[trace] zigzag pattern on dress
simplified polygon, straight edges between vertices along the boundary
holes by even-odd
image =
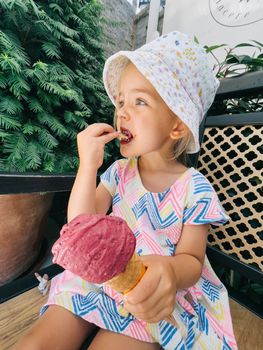
[[[196,173],[193,175],[194,187],[194,194],[202,193],[207,192],[214,192],[214,191],[211,185],[205,177],[200,173]]]
[[[105,172],[101,175],[100,179],[106,181],[110,186],[111,187],[107,186],[107,187],[113,197],[117,186],[119,182],[119,176],[116,167],[116,163],[114,163],[107,169],[109,170]],[[113,183],[112,178],[114,178],[114,182]]]
[[[229,345],[228,344],[224,336],[223,339],[223,346],[222,350],[232,350],[233,348]]]
[[[185,208],[183,215],[183,221],[184,223],[189,222],[197,224],[203,224],[207,223],[207,214],[210,208],[211,200],[211,198],[203,198],[198,201],[194,206],[189,208]]]
[[[208,197],[207,198],[203,198],[199,199],[197,203],[192,207],[188,208],[185,208],[183,215],[183,223],[194,224],[207,224],[209,221],[212,225],[215,222],[216,225],[219,225],[221,223],[225,223],[226,219],[225,220],[225,216],[220,215],[218,211],[218,206],[217,199]],[[213,208],[217,208],[214,211]]]
[[[220,288],[209,281],[203,279],[202,282],[202,288],[203,292],[207,295],[212,302],[214,302],[219,299],[220,291],[221,288]]]
[[[167,245],[169,248],[169,255],[172,256],[174,255],[175,249],[175,245],[171,243],[170,239],[167,238],[165,241]]]
[[[206,310],[204,306],[199,303],[198,305],[197,303],[197,308],[196,313],[197,311],[198,317],[197,328],[202,332],[204,332],[207,336],[208,334],[209,329],[209,325],[208,318],[206,316]]]
[[[76,294],[71,298],[73,306],[74,313],[80,316],[88,317],[89,313],[91,313],[95,310],[98,312],[102,321],[103,328],[109,329],[109,330],[122,333],[131,323],[134,318],[130,313],[126,318],[121,316],[117,317],[118,313],[117,307],[115,301],[103,293],[99,294],[94,292],[88,292],[87,296],[83,296]]]
[[[178,331],[179,330],[167,322],[166,321],[162,321],[160,322],[159,323],[159,327],[160,337],[159,342],[161,346],[165,349],[169,349],[169,344],[174,344],[183,345],[183,342],[181,336]],[[180,347],[177,348],[180,349]]]
[[[119,193],[116,193],[113,198],[112,202],[112,206],[116,205],[121,199]]]
[[[144,215],[148,218],[149,223],[151,223],[153,229],[155,230],[159,229],[163,229],[170,226],[178,221],[178,217],[176,215],[174,211],[172,212],[167,216],[163,218],[160,216],[159,211],[158,205],[155,201],[153,195],[148,193],[145,193],[139,200],[132,209],[136,220],[140,219],[140,217]]]
[[[152,234],[147,232],[140,232],[140,233],[136,241],[136,249],[143,249],[144,252],[147,252],[147,249],[149,252],[154,251],[155,251],[156,254],[162,255],[163,253],[162,248],[154,238]]]
[[[191,319],[188,325],[188,331],[185,343],[186,347],[186,349],[192,349],[192,348],[194,344],[196,332],[195,329],[195,322],[192,320]]]

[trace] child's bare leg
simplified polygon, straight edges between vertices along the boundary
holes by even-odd
[[[52,305],[47,310],[36,322],[28,332],[18,342],[14,347],[13,350],[60,350],[68,350],[79,349],[87,336],[95,330],[95,326],[75,315],[63,307]]]
[[[124,350],[122,349],[129,350],[161,350],[160,344],[154,343],[143,342],[127,336],[109,331],[108,330],[100,329],[91,344],[88,348],[88,350]]]

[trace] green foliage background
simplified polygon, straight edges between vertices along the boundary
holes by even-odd
[[[0,156],[0,171],[17,172],[40,171],[57,173],[76,170],[78,163],[76,144],[76,134],[88,125],[97,121],[112,123],[113,109],[105,92],[102,82],[102,71],[105,59],[103,54],[102,43],[104,38],[102,29],[101,4],[95,0],[0,0]],[[106,161],[114,152],[112,143],[106,150]]]
[[[214,59],[214,69],[218,78],[231,78],[242,75],[255,72],[262,72],[263,68],[263,43],[251,39],[251,42],[238,44],[234,47],[230,47],[225,44],[209,46],[204,47],[207,53],[212,55]],[[252,112],[263,112],[263,94],[255,94],[257,95],[246,96],[239,98],[226,98],[226,99],[214,102],[209,111],[209,115],[232,114],[236,114]],[[220,61],[217,57],[217,49],[221,50],[223,47],[225,56]],[[243,53],[243,49],[247,49],[248,47],[251,51],[250,55]]]

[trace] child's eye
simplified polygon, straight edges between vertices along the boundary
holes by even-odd
[[[118,108],[121,108],[123,105],[123,101],[119,101],[118,104]]]
[[[136,98],[136,105],[147,105],[147,103],[143,100],[138,98],[137,100]]]

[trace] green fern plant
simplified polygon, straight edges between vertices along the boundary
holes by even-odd
[[[102,45],[103,37],[101,22],[101,4],[95,0],[81,0],[77,1],[67,0],[0,0],[0,156],[0,171],[11,172],[17,172],[40,171],[57,173],[75,170],[78,164],[76,145],[76,134],[89,124],[99,121],[111,123],[113,111],[105,92],[101,79],[104,60]],[[113,152],[111,144],[106,151],[106,158]]]

